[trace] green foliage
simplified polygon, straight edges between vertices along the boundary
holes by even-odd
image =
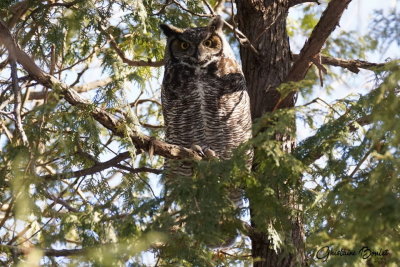
[[[371,22],[372,30],[372,37],[376,40],[380,40],[380,47],[382,52],[385,52],[389,46],[393,43],[400,45],[400,35],[399,31],[400,23],[400,16],[399,11],[395,9],[397,8],[393,8],[386,13],[382,10],[376,10],[375,12],[373,21]]]
[[[6,55],[0,54],[1,75],[0,80],[0,261],[2,265],[32,266],[36,265],[101,266],[147,266],[156,262],[160,266],[248,266],[252,264],[250,242],[251,226],[256,225],[258,231],[266,231],[273,250],[295,252],[291,244],[292,217],[300,216],[304,221],[308,262],[314,266],[360,266],[380,263],[396,266],[400,258],[399,211],[400,168],[399,61],[392,61],[375,71],[375,83],[370,92],[329,103],[316,99],[303,106],[275,111],[265,115],[254,124],[254,138],[237,149],[230,160],[212,160],[192,162],[195,172],[193,177],[176,177],[169,183],[170,211],[165,208],[167,199],[160,174],[164,158],[136,149],[129,137],[116,137],[93,118],[92,113],[97,107],[106,110],[116,119],[124,120],[123,132],[145,133],[158,139],[163,139],[163,127],[159,97],[159,71],[149,67],[137,67],[126,64],[110,44],[110,35],[128,60],[161,61],[165,52],[158,23],[169,23],[182,27],[207,23],[205,17],[193,15],[208,13],[202,1],[178,1],[180,6],[171,1],[130,0],[118,1],[27,1],[29,7],[11,30],[20,47],[32,57],[41,68],[76,89],[95,80],[108,81],[80,94],[93,103],[85,107],[68,105],[58,88],[44,88],[22,69],[18,71],[23,100],[22,125],[29,142],[29,148],[23,145],[12,114],[14,106],[9,67],[5,63]],[[324,55],[363,59],[367,53],[394,43],[398,38],[398,20],[394,10],[387,17],[379,10],[375,15],[373,34],[359,37],[355,32],[343,30],[328,41],[323,51]],[[302,16],[287,28],[292,38],[308,37],[323,10],[321,6],[308,4],[299,10]],[[329,256],[326,263],[315,257],[316,250],[328,245],[333,250],[347,249],[359,251],[364,245],[376,250],[389,249],[390,256],[369,258]],[[278,89],[283,97],[294,90],[307,97],[316,92],[320,77],[314,66],[302,82],[281,84]],[[21,1],[0,1],[1,20],[10,21]],[[241,237],[232,249],[219,252],[210,247],[236,235]],[[247,201],[243,208],[234,208],[229,195],[233,189],[242,191]],[[293,147],[296,134],[295,120],[305,125],[311,134]],[[126,150],[130,156],[100,170],[94,170]],[[343,76],[343,71],[329,71],[325,81],[329,86]],[[248,171],[247,156],[254,149],[254,167]],[[48,256],[64,249],[74,253],[60,257]],[[12,248],[23,249],[34,247],[24,256]],[[35,100],[34,95],[39,93],[46,96]],[[213,7],[220,1],[209,1]]]

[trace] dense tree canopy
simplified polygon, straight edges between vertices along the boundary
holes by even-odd
[[[122,0],[1,0],[0,8],[0,264],[5,265],[140,266],[345,266],[398,266],[400,257],[400,109],[399,89],[400,71],[398,58],[399,44],[400,16],[396,0],[373,13],[366,36],[338,25],[351,0],[238,0],[234,1],[214,0]],[[170,23],[179,27],[202,25],[218,13],[225,19],[225,32],[242,63],[251,98],[253,122],[253,140],[239,147],[231,160],[204,159],[196,151],[164,142],[160,97],[160,89],[165,41],[159,28],[159,23]],[[177,212],[172,214],[164,208],[163,163],[165,158],[193,161],[197,167],[192,179],[176,177],[171,187]],[[222,219],[240,234],[232,248],[214,249],[207,245],[225,239],[218,225]],[[244,209],[236,210],[231,207],[228,187],[243,188],[247,201]],[[321,96],[347,87],[363,86],[357,93],[332,101]],[[244,154],[251,147],[255,152],[252,172],[246,171]],[[304,138],[295,142],[299,127]],[[303,102],[295,105],[299,95]],[[381,60],[380,64],[369,62]]]

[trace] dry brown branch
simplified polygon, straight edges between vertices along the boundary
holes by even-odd
[[[0,63],[0,70],[4,69],[9,63],[9,60],[7,59],[5,60]],[[1,50],[0,53],[1,55]]]
[[[381,67],[385,65],[384,63],[373,63],[361,60],[346,60],[338,58],[328,57],[324,56],[320,58],[323,65],[324,64],[345,68],[354,73],[357,73],[362,69],[370,70],[377,67]]]
[[[5,134],[11,143],[13,139],[13,135],[3,123],[4,122],[0,119],[1,130],[2,128]]]
[[[78,212],[78,210],[72,207],[68,202],[64,200],[60,197],[58,197],[54,196],[47,192],[45,194],[46,197],[63,206],[69,211],[72,212]]]
[[[361,68],[362,69],[370,70],[376,67],[381,67],[385,65],[384,63],[374,63],[361,60],[349,60],[325,56],[321,56],[321,63],[327,65],[341,67],[347,69],[352,72],[358,74]],[[300,56],[297,54],[292,54],[293,60],[297,60]]]
[[[310,37],[306,42],[301,51],[297,59],[294,63],[287,77],[287,81],[298,81],[302,80],[305,76],[311,64],[311,60],[320,52],[322,47],[330,35],[334,30],[338,24],[341,17],[344,11],[347,7],[351,0],[333,0],[329,2],[328,6],[323,13],[320,20],[313,30]]]
[[[143,172],[147,172],[155,174],[161,174],[162,172],[162,170],[160,169],[158,169],[146,167],[133,168],[123,165],[119,164],[116,164],[116,167],[120,169],[125,170],[131,173],[131,174],[135,174]]]
[[[338,25],[341,17],[351,0],[331,0],[324,11],[319,21],[313,30],[310,37],[306,42],[300,52],[297,59],[292,66],[286,78],[286,82],[297,82],[303,80],[312,63],[312,61],[320,52],[327,39]],[[283,98],[279,99],[273,109],[276,110],[282,106],[286,106],[286,102],[291,102],[296,93],[296,90],[293,91]]]

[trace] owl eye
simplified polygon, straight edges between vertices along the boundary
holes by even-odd
[[[185,42],[181,42],[180,46],[181,48],[181,49],[185,50],[189,48],[189,43]]]
[[[208,39],[209,40],[205,40],[203,43],[203,45],[207,47],[211,47],[213,43],[212,42],[212,41]]]

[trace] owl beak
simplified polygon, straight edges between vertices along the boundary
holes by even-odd
[[[201,56],[201,53],[198,48],[195,53],[195,58],[198,60],[200,60]]]
[[[203,59],[202,54],[203,56],[203,52],[202,49],[198,47],[195,52],[194,56],[197,61],[201,62]]]

